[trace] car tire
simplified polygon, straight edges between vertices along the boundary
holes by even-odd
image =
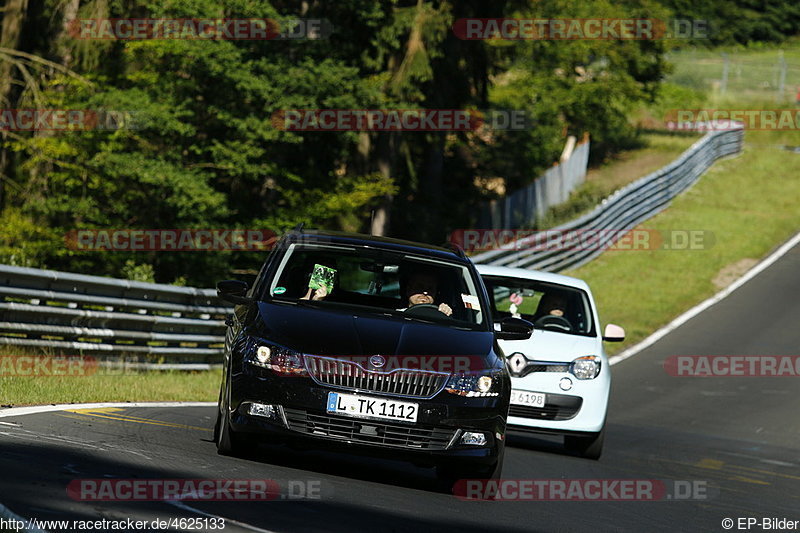
[[[229,456],[236,456],[241,455],[244,449],[244,438],[233,430],[230,425],[230,384],[229,377],[225,385],[225,392],[220,392],[220,400],[218,406],[217,419],[214,430],[214,436],[218,454]]]
[[[603,445],[604,441],[605,427],[599,432],[588,437],[564,436],[564,443],[565,447],[569,452],[574,453],[584,458],[595,460],[599,459],[602,454]]]
[[[465,494],[457,494],[461,491],[455,489],[458,485],[459,480],[468,480],[472,479],[489,480],[498,480],[501,478],[504,459],[504,447],[500,452],[498,459],[492,464],[479,466],[474,464],[464,465],[440,465],[436,467],[436,475],[440,491],[461,496],[468,496]],[[482,492],[482,499],[494,499],[497,494],[496,486],[492,487],[486,487]]]

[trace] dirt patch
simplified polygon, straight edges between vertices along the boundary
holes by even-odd
[[[736,262],[728,265],[722,268],[713,279],[712,282],[717,289],[723,289],[732,283],[757,264],[758,260],[750,258],[744,258]]]

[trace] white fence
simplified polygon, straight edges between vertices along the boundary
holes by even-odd
[[[567,160],[553,166],[529,185],[501,199],[489,201],[480,214],[477,227],[489,229],[517,229],[531,224],[545,215],[550,207],[563,203],[568,199],[571,192],[585,181],[590,147],[590,143],[588,138],[576,146],[571,155]]]

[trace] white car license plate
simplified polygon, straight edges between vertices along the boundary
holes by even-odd
[[[512,390],[510,404],[538,407],[544,407],[545,405],[546,394],[534,392],[517,390]]]
[[[404,402],[359,395],[328,392],[327,413],[363,418],[386,420],[397,420],[411,422],[416,422],[419,408],[417,403]]]

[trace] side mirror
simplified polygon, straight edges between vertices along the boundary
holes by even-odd
[[[512,317],[506,317],[500,323],[500,330],[495,332],[497,338],[501,340],[525,340],[531,337],[534,327],[532,323],[524,319]]]
[[[622,342],[625,338],[625,330],[621,327],[617,325],[613,324],[608,324],[605,329],[602,340],[608,342]]]
[[[249,304],[254,301],[246,295],[248,287],[247,283],[239,280],[225,280],[217,283],[217,293],[220,298],[228,302],[236,304]]]

